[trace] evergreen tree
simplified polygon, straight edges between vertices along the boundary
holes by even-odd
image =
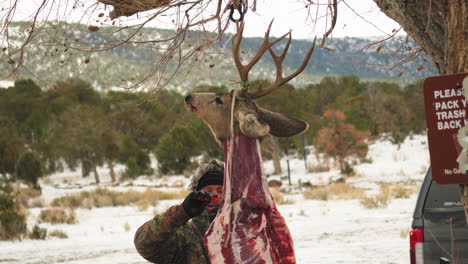
[[[180,173],[191,164],[191,157],[193,157],[200,154],[195,145],[196,137],[193,133],[192,130],[182,125],[177,125],[161,138],[157,147],[155,150],[155,155],[158,161],[159,170],[163,173]]]
[[[36,189],[41,189],[38,183],[38,179],[43,176],[43,172],[41,162],[37,155],[32,152],[26,152],[21,156],[16,165],[15,174],[17,179],[27,183]]]

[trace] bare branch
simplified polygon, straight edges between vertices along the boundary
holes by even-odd
[[[330,48],[325,46],[326,42],[326,40],[328,37],[333,31],[336,25],[337,17],[338,13],[337,0],[333,0],[333,2],[331,5],[330,3],[328,7],[331,11],[332,17],[332,22],[331,26],[327,32],[323,35],[322,43],[320,45],[321,48],[324,48],[328,50],[333,50]]]

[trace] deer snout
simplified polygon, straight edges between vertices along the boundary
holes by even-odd
[[[187,95],[185,98],[185,103],[190,103],[191,99],[192,99],[192,95]]]

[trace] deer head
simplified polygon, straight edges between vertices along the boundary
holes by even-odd
[[[270,52],[276,67],[276,79],[274,83],[267,88],[251,92],[246,89],[239,91],[233,90],[229,93],[216,94],[214,93],[195,93],[186,96],[185,101],[186,108],[193,112],[209,126],[216,139],[220,141],[231,137],[231,111],[234,103],[234,108],[232,114],[234,121],[234,136],[240,132],[248,137],[257,138],[261,138],[269,134],[279,137],[289,137],[302,133],[308,129],[308,124],[303,121],[293,118],[283,114],[269,111],[258,106],[253,100],[266,95],[283,85],[301,73],[305,68],[313,52],[315,44],[315,40],[308,51],[300,67],[293,73],[286,77],[282,77],[282,63],[288,51],[291,41],[291,31],[285,34],[279,38],[273,41],[269,41],[269,34],[271,29],[272,23],[269,26],[264,39],[257,53],[247,65],[242,64],[240,56],[240,46],[244,27],[244,23],[237,24],[237,32],[232,39],[232,49],[234,61],[239,73],[242,85],[248,84],[248,75],[253,66],[257,63],[267,50]],[[284,39],[288,35],[288,41],[281,55],[277,55],[271,48],[277,43]]]

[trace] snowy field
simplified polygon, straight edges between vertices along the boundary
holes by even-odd
[[[317,173],[308,173],[305,168],[304,161],[290,157],[292,184],[289,194],[282,194],[295,203],[278,206],[288,225],[294,239],[296,256],[299,264],[326,263],[371,263],[394,264],[409,263],[409,242],[406,234],[410,228],[417,192],[405,199],[393,199],[386,208],[374,209],[365,209],[358,200],[332,200],[324,201],[304,199],[301,193],[302,189],[297,186],[298,182],[309,182],[314,185],[325,185],[331,180],[339,178],[339,170]],[[64,225],[40,224],[49,230],[60,229],[68,235],[68,239],[49,238],[45,240],[27,240],[11,242],[0,242],[0,263],[22,264],[45,263],[49,264],[56,263],[79,264],[148,263],[138,255],[133,245],[133,236],[137,228],[146,221],[152,218],[155,212],[160,212],[181,200],[164,200],[155,207],[150,206],[147,210],[142,211],[135,207],[113,207],[75,210],[79,224]],[[378,193],[380,183],[389,183],[419,189],[429,162],[429,155],[426,135],[419,135],[409,138],[399,147],[384,140],[377,141],[370,146],[368,158],[371,162],[355,166],[357,176],[346,179],[348,184],[366,189],[366,194]],[[47,202],[62,195],[97,188],[92,182],[93,177],[81,178],[78,172],[66,172],[51,176],[50,184],[41,183],[43,190],[42,199]],[[143,190],[148,186],[160,186],[169,181],[178,181],[188,185],[188,180],[182,176],[167,177],[152,180],[142,177],[134,181],[132,187],[118,186],[110,188],[107,169],[101,168],[101,187],[106,187],[121,191],[130,189]],[[38,215],[43,208],[30,208],[28,212],[28,229],[36,224]],[[271,161],[266,161],[264,165],[266,174],[270,174],[273,169]],[[309,155],[307,162],[309,166],[318,166],[314,155]],[[286,159],[282,159],[282,167],[286,172]],[[287,180],[283,178],[283,187],[288,187]],[[172,190],[165,187],[157,189]],[[182,189],[172,188],[177,192]]]

